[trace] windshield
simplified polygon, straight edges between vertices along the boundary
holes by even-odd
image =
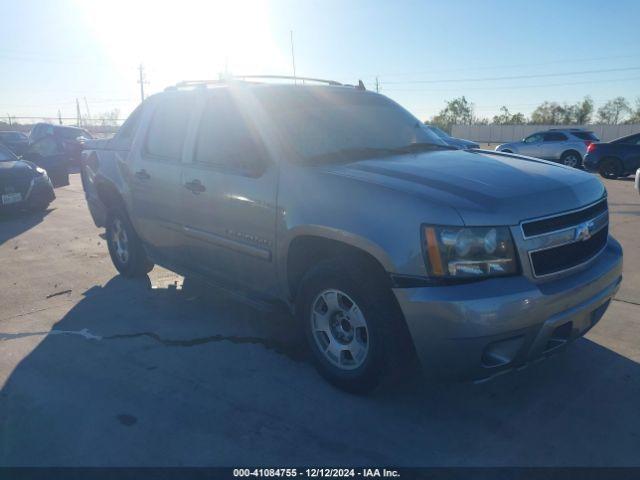
[[[58,130],[61,137],[68,139],[74,140],[80,137],[87,138],[85,139],[90,139],[93,137],[86,130],[75,128],[68,128],[70,127],[65,128],[63,127]]]
[[[22,140],[26,138],[23,133],[17,132],[0,132],[0,139],[7,141],[18,141]]]
[[[329,160],[332,154],[372,155],[378,152],[388,154],[397,149],[413,144],[446,146],[437,136],[423,128],[421,122],[408,112],[384,96],[352,89],[313,89],[309,88],[285,89],[268,88],[263,90],[256,89],[256,95],[280,137],[301,161]]]
[[[0,146],[0,162],[13,161],[17,160],[17,157],[14,156],[12,152],[5,147],[1,145]]]
[[[427,128],[432,132],[442,139],[446,139],[450,136],[445,132],[439,128],[434,126],[428,125]]]

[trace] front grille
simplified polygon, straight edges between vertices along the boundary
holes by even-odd
[[[11,193],[21,193],[24,199],[29,188],[31,181],[31,175],[17,175],[13,174],[11,175],[4,175],[0,176],[0,194]]]
[[[595,256],[603,249],[607,242],[608,234],[608,226],[605,226],[587,240],[567,244],[539,251],[533,252],[530,255],[533,269],[536,276],[543,276],[562,271],[579,265],[586,262]]]
[[[522,224],[522,229],[525,237],[530,237],[568,228],[594,218],[607,210],[607,199],[603,200],[585,209],[563,215],[556,216],[549,218],[534,221]]]

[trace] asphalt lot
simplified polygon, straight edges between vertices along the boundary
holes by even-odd
[[[58,198],[47,213],[0,217],[0,465],[128,466],[241,465],[417,465],[620,466],[640,465],[640,199],[630,180],[607,181],[613,233],[625,247],[625,279],[618,295],[599,325],[565,352],[525,369],[482,384],[452,383],[429,384],[419,379],[369,397],[352,396],[334,389],[318,376],[295,340],[290,318],[258,311],[212,292],[205,298],[195,298],[180,288],[182,278],[158,267],[152,271],[148,282],[126,280],[118,276],[110,261],[101,230],[94,227],[86,207],[78,176],[72,175],[72,185],[57,190]]]

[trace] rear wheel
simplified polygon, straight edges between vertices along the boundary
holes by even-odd
[[[621,176],[623,172],[622,164],[618,159],[612,158],[608,158],[601,161],[599,169],[599,173],[603,178],[610,179],[615,179]]]
[[[143,248],[142,244],[134,230],[127,215],[120,208],[116,208],[109,212],[106,229],[107,242],[110,255],[113,263],[117,270],[125,277],[140,277],[146,275],[154,267],[153,263],[149,261]]]
[[[582,161],[580,154],[574,151],[569,151],[564,153],[561,157],[561,163],[566,166],[574,168],[578,168],[581,165]]]
[[[304,329],[316,368],[325,379],[342,389],[354,393],[364,393],[375,389],[384,377],[395,377],[402,367],[409,369],[412,363],[401,359],[409,349],[400,347],[404,339],[404,326],[401,313],[390,290],[357,265],[351,265],[344,259],[335,259],[321,262],[309,271],[303,279],[296,302],[296,314]]]

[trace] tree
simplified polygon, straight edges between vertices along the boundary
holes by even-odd
[[[635,103],[635,107],[626,123],[633,124],[640,124],[640,97],[637,97]]]
[[[622,122],[626,114],[631,113],[632,111],[627,101],[624,97],[617,97],[604,104],[598,111],[598,123],[605,124],[615,125]]]
[[[429,121],[430,124],[437,126],[448,132],[451,132],[451,126],[456,124],[461,125],[467,125],[476,123],[477,120],[474,115],[474,108],[472,103],[467,100],[465,96],[463,96],[446,102],[446,107],[442,110]]]
[[[116,108],[112,110],[98,115],[97,119],[100,123],[101,126],[116,126],[119,124],[119,120],[120,110]]]
[[[592,114],[594,110],[594,105],[593,101],[590,96],[586,96],[583,100],[570,107],[572,115],[572,123],[579,125],[587,124],[591,122]]]
[[[502,106],[500,109],[500,115],[494,115],[492,122],[493,124],[504,125],[521,125],[526,123],[526,117],[521,113],[511,114],[506,106]]]
[[[531,115],[531,124],[555,125],[560,124],[567,118],[567,109],[556,102],[551,102],[545,101],[535,109]]]

